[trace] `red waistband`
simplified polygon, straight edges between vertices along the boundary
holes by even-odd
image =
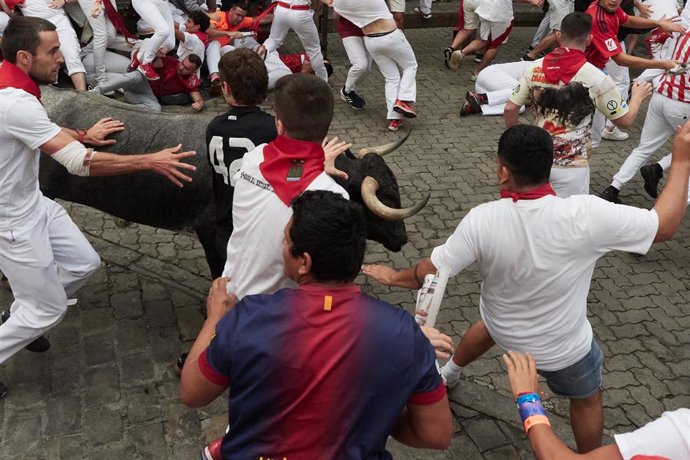
[[[294,5],[284,2],[278,1],[277,4],[282,7],[287,9],[296,10],[308,10],[312,9],[310,5]]]

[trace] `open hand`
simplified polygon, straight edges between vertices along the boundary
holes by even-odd
[[[436,356],[439,359],[448,359],[453,351],[454,348],[452,340],[449,336],[430,326],[425,325],[420,327],[427,338],[428,338],[435,350]]]
[[[217,322],[235,306],[238,300],[236,296],[227,292],[227,285],[230,281],[230,277],[219,277],[214,280],[209,291],[207,299],[207,317],[209,320]]]
[[[192,178],[186,175],[182,170],[192,171],[196,171],[196,166],[180,161],[196,155],[196,151],[190,151],[180,152],[182,144],[179,144],[175,147],[165,149],[155,153],[149,154],[151,165],[150,169],[156,173],[164,176],[179,187],[183,187],[182,181],[191,182]]]
[[[539,393],[536,367],[536,363],[532,355],[510,351],[502,356],[505,364],[513,394],[516,396],[522,393]]]
[[[389,286],[392,285],[393,277],[397,272],[396,270],[388,266],[377,264],[366,264],[362,266],[362,273],[366,276],[371,278],[381,284]]]
[[[325,156],[325,172],[332,177],[339,177],[346,180],[348,179],[347,173],[336,168],[335,163],[336,158],[342,154],[353,145],[342,141],[341,142],[337,136],[329,140],[327,136],[322,143]]]
[[[114,133],[122,131],[125,129],[124,124],[119,120],[114,120],[109,117],[100,120],[86,131],[85,142],[94,146],[105,146],[114,144],[118,141],[114,139],[106,139],[107,136]]]

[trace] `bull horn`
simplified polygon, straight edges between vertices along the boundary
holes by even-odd
[[[412,130],[409,130],[404,137],[396,141],[386,144],[380,146],[372,147],[366,147],[359,150],[358,157],[363,158],[366,154],[373,153],[382,156],[392,152],[402,145],[408,138]]]
[[[411,207],[398,209],[387,206],[380,201],[376,195],[379,185],[377,181],[370,176],[366,176],[362,182],[361,189],[362,200],[369,210],[375,215],[386,220],[402,220],[412,216],[419,212],[427,203],[429,199],[429,194],[422,201]]]

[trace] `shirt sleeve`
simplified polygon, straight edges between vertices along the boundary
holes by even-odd
[[[232,371],[232,355],[234,347],[234,338],[239,327],[241,312],[245,307],[243,302],[239,302],[236,306],[221,319],[216,326],[216,329],[207,350],[200,356],[199,363],[200,369],[205,376],[211,381],[218,384],[229,384]]]
[[[655,458],[680,459],[690,458],[690,409],[684,408],[671,412],[665,412],[661,417],[634,431],[627,433],[615,435],[615,441],[624,460],[630,460],[637,456],[658,456]]]
[[[414,338],[415,348],[414,362],[417,375],[417,385],[408,403],[420,405],[425,405],[434,404],[446,396],[446,388],[441,379],[435,356],[435,352],[433,347],[418,325],[414,324],[415,334]]]
[[[595,89],[594,99],[596,108],[610,120],[615,120],[620,118],[627,114],[629,110],[628,104],[622,96],[615,83],[610,76],[606,75],[602,81]]]
[[[19,140],[28,146],[32,150],[38,148],[60,133],[62,129],[50,120],[45,109],[36,98],[28,94],[18,99],[7,107],[7,113],[12,113],[13,116],[5,117],[5,129],[9,135]]]
[[[629,17],[629,16],[623,9],[619,7],[616,12],[616,15],[620,25],[624,24],[628,21]]]
[[[472,237],[472,233],[475,212],[473,208],[460,223],[454,232],[444,244],[435,248],[432,252],[431,256],[431,260],[436,268],[447,267],[450,269],[450,275],[455,276],[462,270],[476,261],[478,257],[478,253]]]
[[[616,250],[641,254],[645,254],[649,249],[656,235],[659,223],[657,211],[610,203],[593,195],[590,200],[591,205],[589,218],[591,239],[593,243],[602,253]]]
[[[519,80],[518,85],[514,88],[512,93],[510,97],[510,101],[520,106],[527,105],[531,104],[530,95],[529,80],[531,79],[532,71],[533,73],[532,67],[529,67],[522,75]]]

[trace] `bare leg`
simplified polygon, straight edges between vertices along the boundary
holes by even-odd
[[[466,46],[466,47],[462,49],[462,53],[465,57],[473,53],[486,47],[487,45],[487,40],[475,39]]]
[[[556,35],[553,31],[546,35],[537,45],[533,50],[527,53],[527,56],[532,59],[537,59],[542,52],[552,46],[556,43]]]
[[[83,72],[79,72],[72,74],[70,77],[77,91],[86,91],[87,89],[86,79],[85,75],[87,75]]]
[[[454,37],[450,47],[454,49],[460,49],[462,44],[473,36],[476,30],[461,29]]]
[[[452,359],[455,364],[459,366],[464,367],[475,360],[489,350],[495,343],[489,334],[482,319],[475,323],[466,331],[456,349]]]
[[[486,49],[482,60],[478,65],[475,71],[477,75],[494,60],[498,53],[501,46],[498,47]]]
[[[602,391],[598,391],[595,395],[585,399],[570,399],[570,417],[571,425],[576,442],[578,451],[581,454],[594,450],[602,445],[603,429]]]

